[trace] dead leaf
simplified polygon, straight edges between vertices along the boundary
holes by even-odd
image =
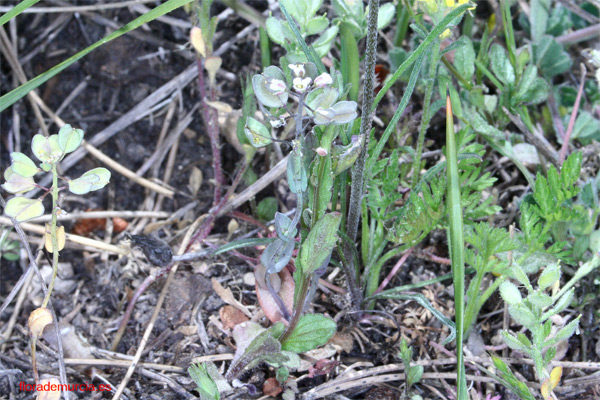
[[[273,323],[280,322],[287,323],[283,316],[279,306],[276,301],[266,288],[264,288],[259,284],[260,280],[257,277],[255,287],[258,301],[267,318]],[[279,285],[272,280],[273,287],[278,293],[290,315],[292,314],[293,306],[294,290],[295,284],[292,276],[288,270],[285,268],[277,274],[280,281]]]
[[[354,339],[352,335],[348,333],[343,333],[339,332],[334,334],[334,336],[328,342],[335,347],[337,352],[340,353],[343,351],[347,353],[351,352],[353,348],[353,343]]]
[[[226,303],[231,305],[237,309],[241,311],[247,316],[251,319],[252,315],[251,312],[245,306],[235,299],[232,292],[230,288],[225,288],[214,278],[211,279],[213,288],[218,296]]]
[[[192,195],[192,196],[196,196],[197,193],[202,184],[203,180],[203,175],[202,171],[198,168],[197,167],[193,167],[189,179],[188,187]]]
[[[283,390],[280,385],[276,378],[272,377],[267,379],[264,383],[263,388],[263,393],[268,396],[273,397],[278,396],[281,392],[282,394]]]
[[[242,312],[234,307],[229,305],[224,305],[219,311],[220,318],[224,329],[233,329],[237,325],[243,322],[248,321],[248,317]]]

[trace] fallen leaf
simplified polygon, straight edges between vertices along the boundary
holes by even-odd
[[[287,324],[287,321],[284,319],[280,308],[276,301],[266,288],[262,287],[259,283],[261,279],[257,278],[255,286],[258,301],[267,318],[273,323],[280,322]],[[290,315],[292,314],[293,308],[294,288],[295,286],[293,278],[287,268],[285,268],[277,274],[280,282],[278,284],[272,280],[274,288],[278,293]],[[255,272],[258,272],[258,266]]]
[[[237,325],[243,322],[248,321],[248,317],[242,312],[234,307],[230,305],[224,305],[219,311],[219,313],[224,329],[233,329]]]
[[[268,396],[273,397],[278,396],[281,392],[282,394],[283,390],[280,385],[276,378],[272,377],[266,380],[263,386],[263,393]]]
[[[214,278],[211,279],[213,288],[218,296],[226,303],[231,305],[237,309],[241,311],[247,316],[251,319],[252,315],[251,312],[245,306],[235,299],[232,292],[230,288],[225,288]]]

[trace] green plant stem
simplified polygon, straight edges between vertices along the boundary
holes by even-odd
[[[482,72],[496,87],[502,91],[504,91],[504,86],[496,78],[487,68],[481,61],[477,60],[475,60],[475,64],[478,70]]]
[[[516,67],[516,45],[512,23],[512,19],[510,10],[510,6],[507,0],[501,0],[501,10],[504,33],[505,33],[505,38],[510,61],[514,69],[518,74],[518,70]],[[518,81],[519,77],[516,77]]]
[[[42,303],[41,307],[46,308],[50,299],[51,293],[52,293],[58,270],[58,261],[59,257],[57,231],[58,196],[59,195],[58,178],[57,165],[53,163],[51,172],[53,181],[51,191],[52,199],[51,228],[52,258],[52,270],[53,268],[52,277],[46,295]]]
[[[465,372],[463,350],[462,346],[464,338],[464,289],[465,285],[463,217],[462,213],[460,189],[460,177],[458,169],[457,148],[454,127],[452,108],[449,95],[447,95],[446,104],[446,146],[447,168],[447,198],[449,218],[449,251],[451,258],[454,287],[455,307],[455,321],[457,334],[456,338],[457,356],[457,400],[468,400]]]
[[[261,63],[264,70],[271,65],[271,56],[270,41],[267,33],[265,28],[259,27],[260,48],[261,52]]]
[[[432,50],[430,54],[429,67],[428,75],[426,84],[424,100],[416,152],[413,162],[413,167],[412,190],[416,187],[420,177],[420,168],[425,136],[431,118],[429,110],[439,61],[440,53],[440,41],[438,38],[432,45]]]
[[[294,313],[290,322],[285,331],[282,335],[278,340],[282,343],[286,341],[294,330],[298,323],[300,318],[303,313],[303,307],[310,288],[310,277],[303,276],[297,298],[295,300],[295,304],[300,306],[294,308]]]
[[[373,104],[377,42],[377,22],[379,7],[379,0],[369,0],[369,9],[367,31],[365,78],[364,82],[362,112],[360,132],[366,139],[357,161],[352,171],[352,180],[348,214],[346,232],[353,243],[356,239],[361,212],[361,203],[363,198],[367,152],[372,123],[372,116],[374,112]],[[348,275],[349,289],[351,294],[353,307],[358,310],[362,302],[363,294],[359,287],[354,259],[351,255],[352,249],[348,247],[355,244],[351,243],[344,246],[344,253],[349,264],[345,271]]]
[[[473,85],[466,78],[462,76],[458,70],[444,57],[440,57],[445,66],[466,89],[470,91],[473,87]]]

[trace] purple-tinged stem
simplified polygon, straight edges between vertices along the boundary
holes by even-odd
[[[571,114],[568,126],[563,139],[563,143],[560,151],[559,158],[559,163],[561,166],[565,159],[571,135],[573,130],[581,99],[583,92],[585,80],[585,76],[587,71],[584,64],[582,62],[581,67],[581,80],[578,91],[574,106]]]

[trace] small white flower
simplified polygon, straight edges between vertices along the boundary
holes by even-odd
[[[318,155],[324,157],[322,156],[326,156],[328,154],[327,150],[321,147],[320,147],[315,150]]]
[[[296,77],[293,81],[293,86],[295,90],[299,93],[304,93],[311,83],[312,79],[309,77],[304,78]]]
[[[288,66],[293,72],[295,77],[300,77],[300,78],[304,77],[305,73],[305,69],[304,64],[289,64]]]
[[[285,120],[283,117],[279,117],[279,119],[270,119],[269,121],[271,125],[273,128],[277,128],[281,127],[285,125]]]
[[[287,87],[284,81],[277,79],[271,79],[268,84],[268,89],[276,95],[281,95],[286,92],[287,88]]]
[[[314,83],[317,87],[324,87],[329,85],[333,83],[332,77],[327,73],[322,73],[322,74],[315,78]]]

